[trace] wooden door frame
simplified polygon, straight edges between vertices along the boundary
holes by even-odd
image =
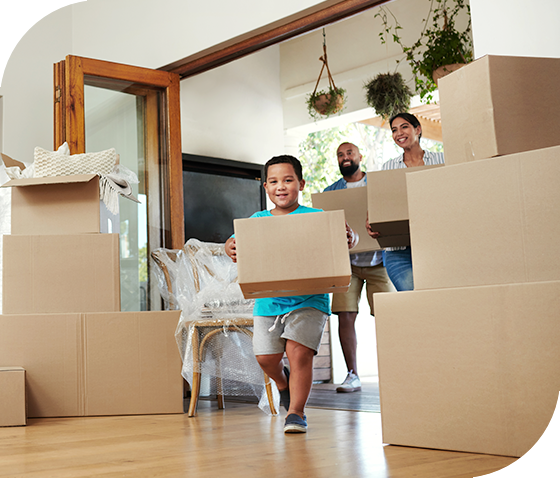
[[[153,111],[157,106],[152,95],[147,94],[148,114],[147,121],[162,121],[165,126],[165,135],[159,139],[164,143],[156,146],[157,140],[153,135],[147,135],[146,154],[150,156],[153,162],[163,161],[161,190],[153,200],[160,201],[161,197],[166,206],[164,210],[169,216],[169,231],[163,239],[163,247],[180,250],[184,245],[184,230],[182,164],[180,111],[180,77],[176,73],[150,69],[70,55],[66,59],[54,65],[54,150],[66,141],[72,154],[86,153],[85,132],[84,84],[123,91],[123,82],[129,83],[125,91],[136,94],[140,90],[160,91],[165,98],[163,111],[156,115]],[[162,150],[164,158],[159,157]]]
[[[183,79],[190,77],[221,66],[267,47],[312,31],[378,6],[389,2],[391,0],[327,0],[307,9],[236,37],[159,68],[159,70],[176,73]]]

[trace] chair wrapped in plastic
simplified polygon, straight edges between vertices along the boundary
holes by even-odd
[[[157,249],[152,252],[152,257],[158,267],[154,268],[160,292],[168,308],[182,310],[176,333],[176,339],[183,360],[182,375],[191,386],[191,399],[187,416],[195,417],[202,380],[208,380],[210,395],[217,395],[219,408],[224,408],[224,395],[240,397],[255,396],[259,399],[259,407],[267,414],[276,415],[279,403],[279,394],[276,386],[262,370],[258,364],[252,350],[253,308],[254,301],[245,299],[237,282],[237,267],[225,253],[224,244],[205,243],[191,238],[181,250]]]

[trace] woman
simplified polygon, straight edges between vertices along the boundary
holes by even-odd
[[[420,123],[416,117],[409,113],[398,113],[390,119],[390,123],[393,139],[397,145],[403,149],[402,155],[383,164],[382,169],[394,169],[427,165],[444,164],[444,159],[443,153],[435,153],[423,150],[420,146],[420,139],[422,135],[422,129]],[[414,289],[412,269],[411,251],[410,247],[394,247],[386,248],[383,252],[383,261],[390,279],[398,291]],[[366,227],[371,237],[375,238],[379,237],[379,233],[371,230],[368,220]]]

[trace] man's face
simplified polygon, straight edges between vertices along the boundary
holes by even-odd
[[[339,146],[337,150],[337,157],[340,171],[343,177],[348,177],[355,173],[359,169],[362,158],[362,156],[359,152],[358,148],[352,144],[345,143]]]

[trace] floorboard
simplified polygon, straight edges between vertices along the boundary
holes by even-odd
[[[278,417],[267,416],[254,404],[226,403],[226,410],[218,410],[216,402],[201,400],[197,418],[179,415],[30,419],[26,427],[0,428],[0,477],[20,478],[141,477],[204,477],[282,478],[286,477],[325,478],[339,477],[396,478],[471,478],[496,471],[515,461],[513,458],[383,445],[381,438],[381,417],[378,413],[308,408],[309,432],[301,435],[284,435],[283,430],[284,412]]]

